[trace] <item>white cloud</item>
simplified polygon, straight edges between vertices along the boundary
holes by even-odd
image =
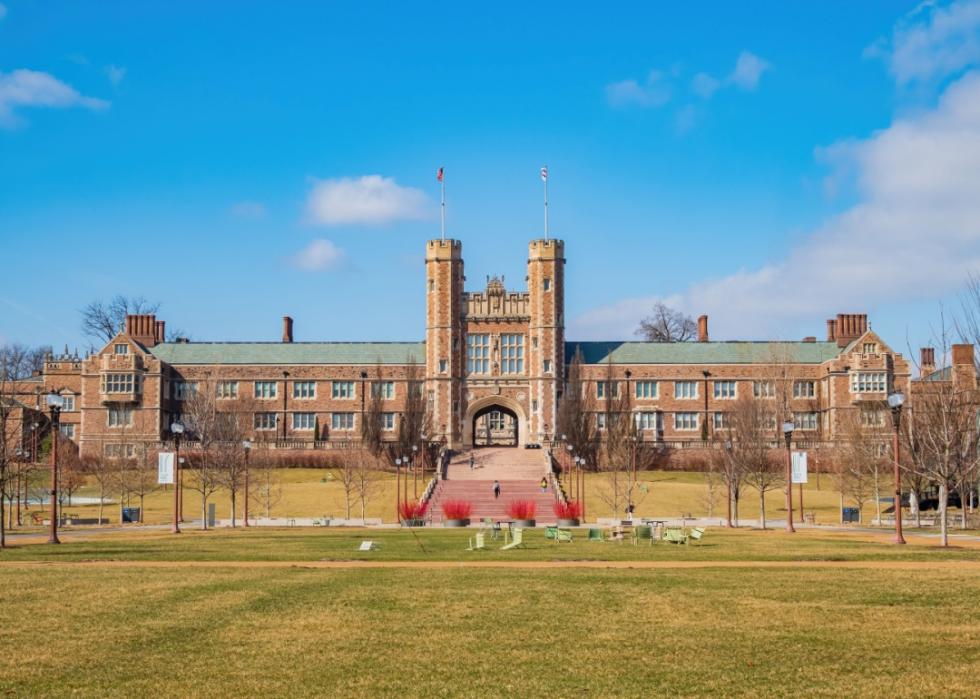
[[[264,217],[268,211],[263,203],[255,201],[240,201],[233,204],[230,208],[230,213],[237,218],[248,219],[259,219]]]
[[[355,178],[343,178],[315,180],[307,202],[308,212],[312,222],[329,225],[358,224],[381,224],[401,220],[416,220],[428,218],[429,200],[421,190],[398,185],[393,178],[388,178],[377,175],[368,175]]]
[[[1,2],[0,4],[0,20],[1,20],[6,16],[7,12],[8,12],[6,7]]]
[[[885,60],[894,78],[900,85],[942,79],[980,63],[980,0],[960,0],[952,3],[923,2],[896,25],[890,39],[881,38],[865,50],[865,57],[877,57]]]
[[[670,100],[671,94],[670,86],[661,71],[653,70],[648,75],[646,81],[642,84],[632,79],[625,80],[607,85],[606,94],[609,104],[614,107],[627,107],[631,106],[648,107],[655,107],[664,105]]]
[[[113,65],[109,65],[104,68],[104,70],[111,84],[115,86],[122,82],[125,77],[127,72],[127,68]]]
[[[47,73],[25,69],[20,69],[7,73],[0,72],[0,127],[14,127],[19,122],[14,110],[20,107],[41,107],[64,108],[79,106],[94,110],[102,110],[109,107],[109,102],[103,100],[82,95],[73,88]]]
[[[301,251],[289,259],[290,265],[308,271],[324,271],[336,267],[344,259],[344,251],[327,239],[315,239]]]
[[[822,318],[881,303],[940,298],[959,289],[968,273],[980,267],[980,71],[969,73],[947,87],[934,110],[894,121],[891,126],[863,140],[840,143],[830,150],[835,161],[845,161],[857,187],[857,203],[804,238],[784,259],[718,279],[697,283],[666,301],[692,314],[709,313],[716,336],[745,338],[773,335],[789,321],[807,320],[817,332]],[[570,323],[570,336],[578,338],[628,338],[656,298],[631,298],[587,312]]]
[[[729,79],[729,81],[742,89],[751,91],[756,89],[763,73],[771,68],[770,64],[758,56],[748,51],[742,51],[737,59],[735,67]]]
[[[708,74],[703,72],[695,75],[690,86],[696,95],[706,99],[711,97],[721,86],[721,82]]]

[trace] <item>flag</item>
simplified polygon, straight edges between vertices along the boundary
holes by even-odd
[[[437,181],[442,182],[443,180],[443,173],[444,169],[445,168],[441,167],[438,169],[437,176]]]
[[[548,171],[547,166],[540,168],[540,174],[542,181],[547,181],[548,175]]]

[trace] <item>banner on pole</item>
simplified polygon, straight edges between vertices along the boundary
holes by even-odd
[[[173,452],[160,452],[158,455],[158,484],[174,484],[174,458],[175,456]]]
[[[792,473],[791,476],[793,484],[803,484],[807,483],[807,453],[803,451],[792,451],[791,468]]]

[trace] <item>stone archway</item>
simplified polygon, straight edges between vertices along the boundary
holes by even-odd
[[[526,442],[527,422],[524,412],[519,403],[504,396],[489,396],[475,401],[468,406],[463,425],[463,444],[468,447],[485,446],[524,446]],[[491,420],[503,420],[496,425],[502,429],[496,429],[488,444],[485,427]],[[511,438],[504,438],[505,434]],[[509,434],[512,428],[513,434]]]

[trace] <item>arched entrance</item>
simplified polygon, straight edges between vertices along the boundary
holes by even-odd
[[[463,425],[463,444],[471,447],[492,446],[523,446],[526,440],[527,421],[524,412],[519,403],[507,397],[498,395],[485,397],[475,401],[468,406]]]

